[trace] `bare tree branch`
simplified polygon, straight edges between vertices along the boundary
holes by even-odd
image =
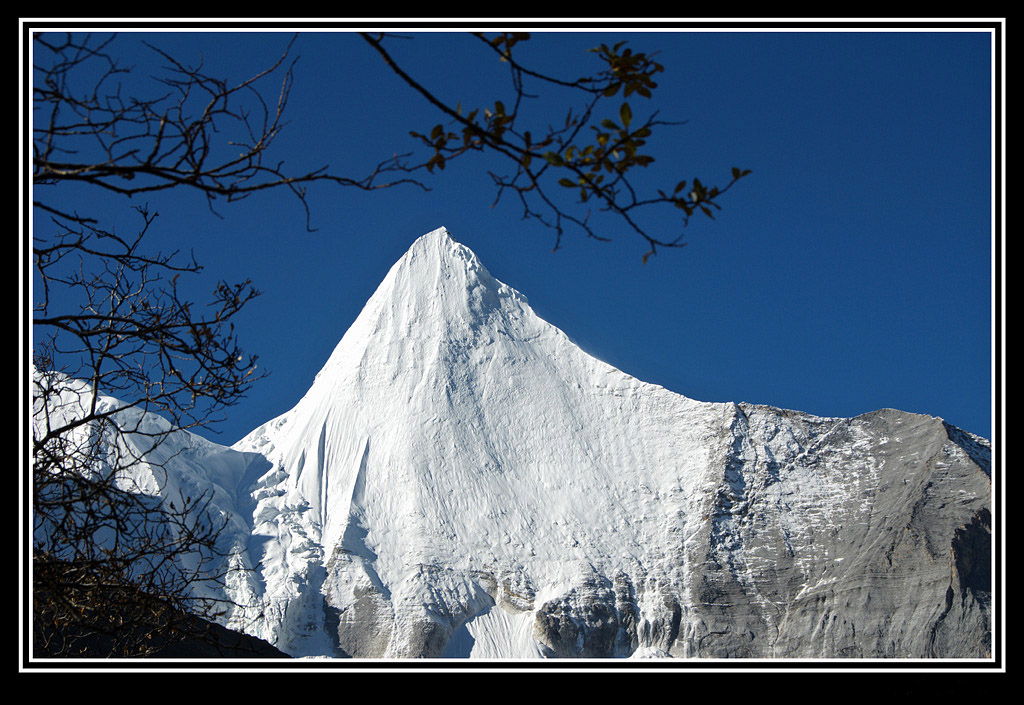
[[[594,210],[606,212],[649,245],[644,261],[659,248],[684,246],[682,231],[670,236],[659,235],[642,224],[638,217],[654,208],[677,208],[683,229],[697,211],[711,218],[721,207],[717,200],[750,170],[732,168],[730,180],[723,186],[708,187],[698,178],[679,181],[642,197],[633,179],[636,168],[645,169],[655,158],[641,150],[656,129],[681,124],[660,120],[655,110],[642,121],[635,121],[631,102],[620,102],[610,117],[599,117],[612,99],[650,99],[658,85],[653,78],[664,69],[651,55],[630,50],[623,41],[611,47],[603,44],[593,50],[604,67],[592,75],[568,80],[525,67],[513,57],[512,47],[531,38],[528,33],[502,33],[489,39],[481,34],[475,35],[509,67],[513,96],[509,108],[500,100],[482,110],[463,111],[461,104],[447,104],[405,70],[383,46],[389,35],[361,33],[362,38],[381,56],[387,67],[443,114],[449,122],[435,125],[429,132],[411,134],[435,154],[422,165],[429,171],[443,169],[448,162],[470,152],[485,152],[498,156],[512,167],[508,174],[489,171],[497,192],[496,202],[508,192],[517,196],[525,218],[533,218],[556,231],[555,249],[559,248],[567,223],[594,239],[607,241],[606,226],[593,223],[589,217]],[[534,95],[526,91],[526,80],[582,96],[582,101],[568,112],[561,126],[522,127],[519,108]]]

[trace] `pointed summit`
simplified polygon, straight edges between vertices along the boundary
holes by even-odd
[[[511,297],[525,304],[526,297],[494,278],[471,249],[455,240],[446,228],[441,227],[418,238],[392,269],[396,283],[401,282],[438,299],[453,297],[460,300],[466,298],[486,299],[490,303],[496,303],[493,297]],[[380,289],[385,291],[391,277],[391,272],[381,285]],[[484,293],[478,289],[489,290]]]
[[[344,374],[358,369],[362,374],[371,366],[397,366],[409,369],[419,368],[424,361],[435,360],[455,349],[469,349],[492,342],[498,334],[506,338],[535,338],[542,335],[565,336],[559,330],[538,318],[529,307],[526,297],[493,277],[469,248],[453,239],[443,226],[419,237],[392,267],[337,346],[318,377],[318,381],[332,370]]]
[[[439,257],[452,256],[466,260],[477,260],[476,255],[467,247],[456,241],[446,227],[442,226],[422,235],[416,239],[407,251],[403,258],[420,255],[430,256],[431,253]]]
[[[392,268],[368,304],[367,309],[379,298],[386,298],[392,306],[431,310],[435,313],[468,316],[486,315],[485,307],[497,305],[499,297],[512,296],[525,304],[525,297],[493,278],[477,257],[469,248],[453,239],[445,227],[441,227],[418,238],[399,261]]]
[[[435,276],[456,276],[463,270],[471,272],[481,268],[481,264],[476,256],[469,248],[454,240],[446,228],[440,227],[417,238],[398,262],[394,265],[393,269],[411,269],[428,278]]]

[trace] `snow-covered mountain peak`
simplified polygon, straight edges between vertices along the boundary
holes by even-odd
[[[366,307],[376,304],[375,299],[386,300],[390,309],[417,309],[410,312],[418,321],[432,313],[436,316],[478,319],[486,317],[501,307],[502,299],[509,298],[524,305],[527,299],[510,287],[496,280],[486,269],[472,250],[453,239],[445,227],[441,227],[418,238],[399,261],[392,268]]]
[[[252,519],[247,559],[261,566],[257,578],[234,591],[233,600],[259,606],[259,634],[292,655],[385,657],[455,655],[518,657],[545,655],[764,655],[779,647],[793,654],[873,652],[876,647],[828,630],[811,646],[801,646],[821,619],[818,595],[838,603],[846,577],[878,573],[889,552],[873,549],[926,489],[942,484],[946,506],[957,496],[956,509],[922,545],[950,548],[951,532],[974,519],[985,501],[989,479],[937,419],[893,412],[840,420],[741,404],[699,402],[634,378],[580,351],[563,332],[537,316],[520,293],[490,275],[474,253],[441,228],[418,238],[387,274],[303,398],[288,412],[256,429],[232,448],[248,454]],[[919,597],[908,590],[862,619],[873,625]],[[946,599],[949,570],[935,573],[937,604]],[[925,653],[933,646],[914,644],[906,653]]]
[[[878,658],[981,657],[991,654],[991,444],[932,417],[885,409],[848,419],[821,417],[762,405],[699,402],[634,378],[584,353],[562,332],[536,315],[519,292],[493,278],[472,252],[440,228],[417,239],[386,276],[302,399],[291,410],[256,429],[229,449],[177,430],[155,448],[136,447],[136,437],[169,430],[165,421],[128,407],[122,415],[138,433],[121,436],[132,459],[145,455],[137,485],[169,502],[209,492],[211,522],[227,521],[217,546],[226,555],[224,595],[235,604],[225,624],[263,638],[292,656],[536,658],[540,657]],[[81,415],[90,388],[60,381],[67,393],[53,399],[52,415]],[[219,599],[219,585],[199,586]]]
[[[454,264],[460,260],[473,269],[481,267],[479,260],[475,254],[469,248],[455,240],[447,229],[442,226],[417,238],[399,261],[412,260],[419,262],[425,260],[431,260],[437,264],[445,263]]]
[[[440,228],[418,239],[390,270],[304,396],[292,410],[248,434],[234,449],[262,454],[270,464],[257,485],[254,533],[290,539],[267,541],[270,553],[257,559],[293,577],[269,582],[286,603],[296,577],[318,566],[327,567],[322,590],[340,605],[371,586],[375,594],[420,601],[409,573],[442,564],[455,571],[451,590],[461,592],[466,576],[477,570],[559,590],[595,572],[637,563],[636,548],[651,529],[636,501],[661,485],[673,493],[696,479],[708,452],[698,440],[727,422],[732,405],[705,405],[635,379],[581,351],[561,330],[537,317],[520,293],[493,278],[472,252]],[[293,652],[315,652],[319,647],[294,636]],[[283,546],[317,547],[299,560]],[[400,639],[388,647],[404,654],[410,646]],[[635,465],[623,472],[622,457]]]
[[[469,248],[454,240],[443,226],[420,237],[390,269],[353,324],[345,334],[320,372],[311,394],[320,386],[337,382],[337,378],[357,374],[364,379],[375,370],[389,369],[385,376],[394,376],[396,369],[427,371],[450,367],[452,357],[471,350],[482,352],[496,342],[510,344],[550,337],[568,340],[563,332],[535,316],[524,295],[493,277]]]

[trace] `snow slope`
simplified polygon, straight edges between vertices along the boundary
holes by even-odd
[[[680,655],[830,655],[837,649],[883,648],[881,655],[903,653],[905,638],[886,625],[881,610],[861,621],[873,639],[871,648],[822,626],[807,647],[789,646],[786,623],[815,595],[831,604],[844,559],[856,564],[863,540],[892,518],[877,515],[880,477],[915,466],[912,454],[926,452],[919,474],[931,488],[934,455],[943,453],[957,472],[950,485],[962,510],[937,529],[948,552],[955,531],[979,515],[988,499],[988,477],[937,419],[884,411],[862,419],[827,419],[762,407],[698,402],[631,377],[579,350],[564,333],[536,316],[523,295],[492,277],[473,253],[440,228],[419,238],[388,274],[296,407],[241,439],[232,449],[266,459],[251,495],[254,505],[248,559],[263,570],[233,597],[263,606],[263,619],[256,633],[292,655],[390,658],[447,655],[485,657]],[[947,568],[923,580],[938,593],[937,606],[915,618],[938,620],[950,576]],[[877,451],[897,433],[913,437],[916,450]],[[987,453],[986,443],[976,438],[975,455]],[[731,627],[717,630],[727,611]]]

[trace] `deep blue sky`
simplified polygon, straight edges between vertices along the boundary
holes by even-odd
[[[419,235],[442,225],[477,253],[494,276],[525,293],[538,314],[564,330],[587,351],[628,373],[699,400],[763,403],[828,416],[853,416],[887,406],[937,416],[972,432],[991,438],[992,384],[992,39],[989,31],[819,31],[795,32],[537,32],[521,51],[524,62],[572,78],[598,68],[588,48],[626,38],[636,50],[657,51],[666,68],[654,97],[661,118],[687,122],[664,130],[650,141],[652,183],[674,184],[680,179],[725,180],[732,165],[754,171],[725,196],[716,222],[695,218],[686,232],[687,246],[641,262],[645,244],[608,220],[609,244],[569,233],[556,253],[553,232],[522,217],[512,199],[491,207],[495,194],[485,171],[496,163],[469,157],[428,180],[430,193],[407,187],[369,193],[326,185],[312,187],[308,196],[315,233],[307,233],[302,207],[286,192],[270,193],[220,209],[222,219],[212,216],[199,196],[185,194],[150,200],[160,212],[153,245],[193,250],[206,269],[200,284],[251,277],[263,293],[237,322],[242,342],[270,372],[208,437],[226,445],[295,404],[390,267]],[[302,33],[292,50],[299,57],[288,112],[290,122],[273,152],[296,172],[329,164],[335,173],[359,176],[379,160],[414,147],[409,130],[427,131],[442,119],[432,106],[395,78],[361,39],[343,32]],[[407,32],[392,50],[418,80],[448,99],[479,106],[510,96],[504,68],[462,34]],[[150,34],[127,30],[113,47],[144,66],[149,60],[142,37],[188,62],[202,57],[209,72],[239,80],[277,58],[291,34],[276,32]],[[676,234],[680,224],[669,214],[650,223],[653,231]]]

